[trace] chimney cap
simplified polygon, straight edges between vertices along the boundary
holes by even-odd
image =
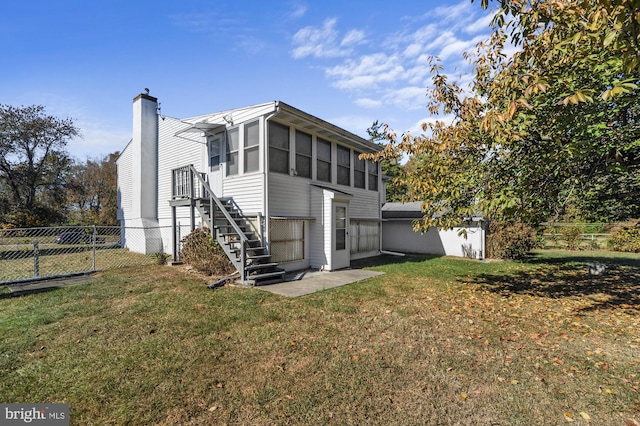
[[[148,100],[152,102],[157,102],[157,98],[155,97],[153,97],[147,94],[142,93],[133,98],[133,102],[135,102],[140,99],[144,99]]]

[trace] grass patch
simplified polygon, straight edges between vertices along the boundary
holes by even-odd
[[[360,262],[385,274],[369,280],[291,300],[256,289],[225,288],[209,291],[201,280],[173,268],[149,266],[111,271],[89,284],[21,297],[0,299],[0,332],[3,337],[0,356],[0,400],[11,402],[69,402],[73,424],[561,424],[571,417],[575,424],[586,424],[582,412],[594,424],[624,424],[625,419],[640,418],[640,345],[638,293],[639,255],[587,253],[590,259],[573,252],[539,252],[531,261],[484,263],[460,259],[426,257],[394,258]],[[604,276],[586,276],[585,264],[596,259],[610,266]]]

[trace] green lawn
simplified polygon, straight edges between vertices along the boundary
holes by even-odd
[[[16,298],[0,295],[0,402],[64,402],[71,405],[71,424],[267,424],[480,424],[574,424],[625,425],[625,421],[640,420],[640,255],[599,252],[543,252],[526,262],[481,262],[461,259],[424,257],[386,258],[362,263],[385,274],[373,279],[291,300],[256,289],[223,288],[210,291],[198,277],[173,267],[148,266],[110,271],[88,284]],[[605,275],[587,275],[585,263],[601,262],[609,266]]]

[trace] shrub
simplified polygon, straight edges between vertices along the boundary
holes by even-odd
[[[235,269],[218,243],[213,239],[209,230],[200,228],[195,230],[182,239],[182,247],[180,253],[180,259],[197,270],[208,275],[226,275],[235,271]]]
[[[582,233],[582,229],[577,226],[565,226],[560,228],[560,232],[563,236],[565,240],[567,245],[567,249],[572,250],[578,250],[579,238]]]
[[[536,244],[536,234],[533,228],[522,223],[508,224],[500,222],[492,222],[489,227],[489,233],[487,245],[489,257],[507,259],[521,259],[526,257]]]
[[[152,255],[158,265],[166,265],[171,256],[169,254],[162,252],[156,252],[158,253],[153,253]]]
[[[640,220],[619,225],[612,228],[608,242],[610,248],[615,251],[640,253]]]

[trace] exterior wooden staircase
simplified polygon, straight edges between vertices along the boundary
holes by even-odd
[[[172,207],[183,206],[191,206],[193,215],[193,209],[197,210],[204,222],[208,224],[212,234],[240,275],[240,279],[243,284],[254,285],[263,285],[282,281],[285,272],[277,263],[271,262],[271,256],[257,232],[253,228],[250,221],[244,216],[232,198],[217,198],[202,175],[191,165],[173,170],[173,190],[171,203]]]

